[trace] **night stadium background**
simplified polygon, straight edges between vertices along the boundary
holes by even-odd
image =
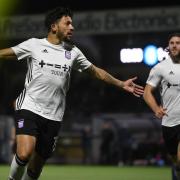
[[[53,157],[49,159],[48,163],[43,172],[41,179],[63,179],[67,180],[110,179],[114,180],[118,179],[129,180],[133,179],[142,180],[157,180],[161,179],[166,180],[171,179],[170,164],[162,138],[160,121],[156,119],[151,111],[144,102],[142,98],[139,99],[119,90],[116,88],[105,84],[80,73],[72,72],[72,76],[70,88],[67,97],[67,104],[62,131],[60,133],[60,139]],[[146,19],[146,8],[148,13],[147,17],[155,16],[161,25],[156,24],[154,29],[146,29],[146,21],[142,30],[130,28],[126,31],[120,27],[121,20],[115,20],[113,29],[107,30],[108,29],[89,31],[93,29],[91,22],[83,32],[83,24],[76,24],[75,28],[75,32],[73,40],[91,62],[98,66],[103,68],[118,78],[124,80],[136,76],[139,78],[135,81],[144,87],[149,71],[152,66],[145,64],[144,59],[138,63],[122,63],[120,55],[120,50],[127,48],[131,49],[136,48],[141,48],[142,50],[149,45],[166,48],[168,35],[171,33],[180,31],[180,3],[173,1],[166,2],[159,0],[133,0],[121,1],[113,0],[108,2],[91,0],[92,1],[75,0],[77,1],[65,0],[60,1],[56,0],[32,0],[28,1],[24,0],[0,0],[0,48],[13,46],[33,36],[43,36],[35,30],[30,34],[24,31],[18,33],[18,28],[11,30],[11,19],[21,18],[35,16],[42,17],[45,12],[50,9],[61,5],[70,7],[74,12],[74,16],[75,22],[81,22],[78,20],[86,16],[90,18],[102,13],[102,17],[111,12],[128,19],[129,17],[128,13],[132,15],[139,12],[139,17]],[[11,131],[14,111],[13,106],[14,101],[23,88],[26,69],[26,62],[0,61],[0,82],[1,80],[0,96],[0,179],[4,179],[7,177],[10,161],[12,157]],[[109,126],[111,131],[113,132],[111,158],[108,162],[101,161],[101,152],[100,148],[102,140],[101,133],[106,122]],[[122,152],[122,141],[128,142],[126,149],[128,153]],[[166,11],[160,16],[153,12]],[[20,29],[30,22],[21,23]],[[166,28],[168,23],[172,26]],[[17,36],[13,34],[16,30]],[[119,26],[119,30],[114,31]],[[87,128],[91,130],[86,132]],[[3,20],[7,17],[7,21]]]

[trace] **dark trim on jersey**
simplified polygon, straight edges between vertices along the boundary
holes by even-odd
[[[28,84],[29,84],[32,79],[32,71],[33,67],[32,60],[33,59],[29,58],[27,60],[28,71],[26,75],[26,77]]]
[[[32,60],[33,59],[29,58],[27,60],[28,71],[26,75],[26,80],[28,84],[31,82],[32,78],[32,73],[33,65]],[[24,89],[19,96],[16,101],[16,106],[17,110],[20,110],[24,100],[26,92],[26,88],[24,88]]]
[[[24,88],[24,89],[19,96],[16,101],[16,106],[17,110],[20,110],[25,97],[26,92],[26,88]]]

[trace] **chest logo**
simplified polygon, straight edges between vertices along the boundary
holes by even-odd
[[[63,65],[59,65],[57,64],[45,63],[42,59],[40,63],[39,61],[39,64],[41,67],[42,68],[45,66],[53,67],[59,69],[63,69],[64,72],[69,72],[71,70],[71,66],[65,64]]]
[[[174,73],[175,72],[171,71],[170,70],[169,75],[174,75]]]
[[[44,53],[48,53],[47,49],[45,49],[41,51]]]
[[[71,59],[71,52],[69,51],[65,51],[65,58],[70,59]]]

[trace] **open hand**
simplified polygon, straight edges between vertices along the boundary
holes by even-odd
[[[144,87],[141,86],[134,83],[133,81],[134,81],[138,78],[136,77],[129,79],[125,81],[124,81],[123,85],[124,83],[123,89],[133,94],[134,96],[139,97],[143,95],[144,91]]]

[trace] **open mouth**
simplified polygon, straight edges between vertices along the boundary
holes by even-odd
[[[66,35],[71,36],[74,34],[70,32]]]

